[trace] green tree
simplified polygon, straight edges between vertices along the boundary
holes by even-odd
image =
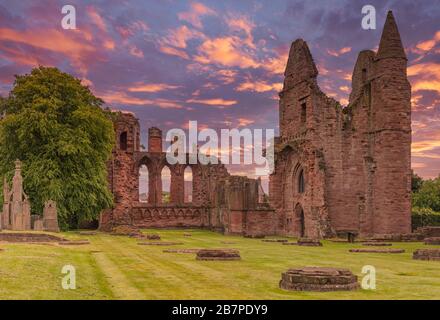
[[[417,192],[413,193],[413,207],[426,208],[430,208],[436,212],[440,212],[440,176],[435,179],[431,179],[423,181],[422,185]]]
[[[412,192],[418,192],[421,187],[423,183],[423,178],[418,175],[412,170],[411,169],[412,174],[412,178],[411,183]]]
[[[91,220],[97,217],[102,210],[112,205],[112,196],[107,186],[106,162],[110,156],[114,141],[114,134],[110,113],[101,108],[103,101],[92,94],[88,87],[82,85],[79,80],[54,68],[40,67],[32,70],[30,74],[17,76],[6,103],[0,104],[0,114],[6,114],[0,121],[0,174],[11,178],[15,159],[20,159],[23,163],[24,188],[30,198],[33,213],[41,213],[44,202],[49,199],[57,201],[60,228],[76,227],[78,222]]]

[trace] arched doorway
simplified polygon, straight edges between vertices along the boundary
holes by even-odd
[[[305,219],[304,212],[302,206],[298,203],[295,208],[295,219],[294,228],[299,238],[300,237],[304,237],[305,235]]]

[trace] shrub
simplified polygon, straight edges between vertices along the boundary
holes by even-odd
[[[421,207],[423,208],[417,207],[413,207],[412,212],[412,229],[414,230],[418,228],[418,227],[429,226],[440,226],[440,212],[436,212],[430,208]]]

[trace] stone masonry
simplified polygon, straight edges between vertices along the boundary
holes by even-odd
[[[406,75],[407,60],[393,14],[389,11],[385,24],[377,53],[370,50],[360,51],[352,76],[352,90],[347,107],[343,108],[339,103],[322,92],[317,83],[318,71],[305,41],[299,39],[292,43],[285,72],[284,86],[280,96],[279,116],[280,120],[280,136],[275,140],[275,171],[270,178],[270,203],[276,210],[278,234],[315,238],[328,237],[349,231],[364,237],[376,234],[402,234],[411,232],[410,214],[411,198],[410,146],[411,142],[411,89]]]
[[[132,113],[118,113],[114,124],[117,142],[108,166],[109,187],[114,196],[114,207],[101,214],[100,229],[107,230],[119,225],[129,225],[137,227],[202,227],[251,237],[277,234],[316,239],[346,234],[368,237],[383,235],[407,234],[411,232],[411,182],[410,159],[411,131],[411,89],[406,75],[407,60],[393,14],[388,12],[378,51],[366,50],[360,52],[352,75],[352,90],[347,107],[343,107],[335,100],[325,95],[320,89],[317,82],[318,71],[305,41],[298,39],[292,43],[284,75],[284,84],[279,103],[280,136],[275,139],[275,169],[269,179],[269,203],[262,201],[260,181],[245,177],[231,176],[223,165],[181,164],[169,165],[162,149],[162,131],[157,128],[149,128],[148,151],[141,151],[139,122]],[[148,202],[139,202],[139,168],[143,165],[147,166],[149,175]],[[162,203],[161,171],[166,165],[171,171],[170,203]],[[188,166],[193,170],[192,198],[186,197],[184,171]]]
[[[187,227],[207,228],[224,232],[230,234],[245,234],[261,232],[275,232],[273,227],[274,211],[267,203],[260,203],[259,191],[261,188],[259,180],[245,177],[231,176],[223,164],[214,164],[204,165],[200,163],[192,164],[179,164],[170,165],[166,159],[166,154],[162,149],[162,133],[160,129],[154,127],[148,129],[148,151],[141,151],[140,144],[140,128],[138,119],[132,114],[119,112],[115,116],[114,127],[117,140],[111,159],[108,163],[108,179],[109,187],[114,196],[114,207],[103,212],[100,218],[100,229],[108,231],[119,225],[128,225],[140,228],[164,228]],[[139,169],[142,165],[146,165],[148,172],[148,190],[147,201],[140,201],[139,188]],[[169,203],[163,203],[161,171],[167,166],[171,173],[170,199]],[[192,174],[192,192],[191,202],[185,195],[185,187],[184,172],[187,167],[191,168]]]
[[[21,163],[18,159],[15,163],[15,171],[12,183],[12,189],[10,189],[5,177],[3,189],[3,211],[0,215],[0,229],[19,230],[31,230],[31,209],[29,200],[23,189],[23,179],[21,173]]]

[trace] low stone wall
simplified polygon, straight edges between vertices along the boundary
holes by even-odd
[[[350,249],[349,252],[356,253],[389,253],[393,254],[398,253],[403,253],[406,251],[403,249],[368,249],[364,248],[362,249]]]
[[[430,238],[426,238],[424,239],[424,243],[427,245],[440,245],[440,237],[432,237]]]
[[[175,207],[177,206],[153,206],[146,204],[139,203],[130,210],[129,217],[132,225],[139,228],[164,228],[187,227],[189,228],[194,227],[198,228],[203,227],[208,227],[208,209],[203,207],[185,206]]]
[[[440,261],[440,249],[417,249],[413,254],[413,259],[420,260],[427,260]]]
[[[230,249],[202,249],[197,252],[196,260],[240,260],[241,258],[238,250]]]
[[[427,226],[425,227],[421,227],[416,229],[416,233],[420,234],[425,238],[436,237],[440,237],[440,226]]]
[[[56,236],[48,234],[38,233],[13,233],[1,232],[0,235],[0,241],[11,242],[62,242],[67,241],[66,239]]]
[[[299,238],[297,242],[298,245],[301,246],[322,246],[322,244],[319,239],[305,238]]]
[[[290,269],[286,272],[282,273],[279,285],[281,289],[295,291],[320,291],[324,292],[329,291],[340,291],[355,290],[359,288],[359,286],[356,275],[353,275],[351,271],[344,269],[317,267],[304,267],[306,268],[294,269]]]
[[[378,234],[367,240],[374,241],[383,241],[402,242],[416,242],[421,241],[425,238],[422,234],[418,233],[410,233],[406,234]]]

